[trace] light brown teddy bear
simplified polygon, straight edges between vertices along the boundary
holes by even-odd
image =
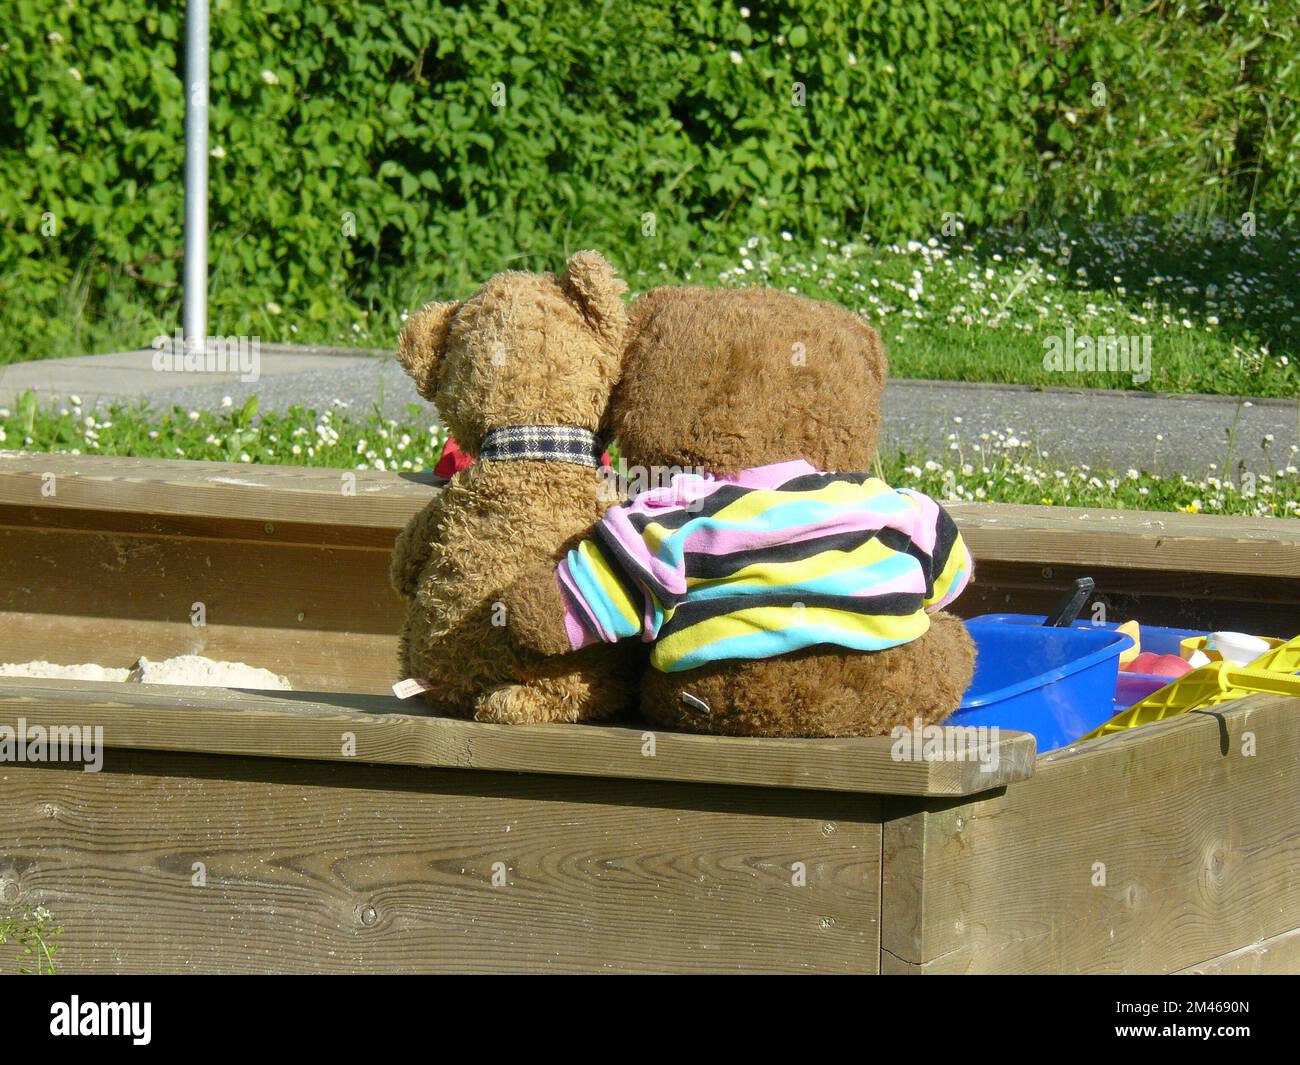
[[[398,537],[391,561],[390,582],[410,604],[400,643],[400,677],[420,680],[429,706],[442,713],[498,723],[572,722],[613,716],[635,699],[636,672],[623,666],[636,649],[603,645],[554,658],[519,649],[508,637],[500,594],[516,574],[532,565],[551,564],[597,520],[612,500],[597,467],[603,446],[598,439],[619,373],[627,323],[624,282],[598,253],[574,253],[561,275],[508,272],[493,277],[466,302],[429,303],[409,320],[399,339],[398,358],[423,397],[433,402],[454,439],[477,464],[456,475]]]
[[[974,566],[952,520],[932,499],[872,478],[887,365],[881,339],[862,319],[840,307],[768,289],[660,288],[643,295],[633,306],[622,380],[613,399],[613,426],[630,477],[661,485],[612,510],[557,568],[535,566],[507,590],[508,624],[524,646],[554,652],[616,640],[654,642],[641,693],[641,711],[655,723],[695,732],[756,736],[857,736],[889,733],[895,726],[937,722],[956,709],[973,673],[974,645],[962,622],[941,609],[964,588]]]

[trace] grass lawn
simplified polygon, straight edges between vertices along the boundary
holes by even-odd
[[[1236,229],[1221,223],[1202,229],[1155,226],[1138,221],[1121,226],[1094,226],[1072,236],[1046,229],[1027,233],[991,230],[970,241],[914,241],[904,246],[825,242],[815,251],[795,250],[793,242],[751,240],[720,279],[725,284],[763,283],[837,301],[870,317],[886,341],[894,376],[1073,387],[1086,386],[1231,395],[1293,396],[1300,392],[1300,247],[1293,231],[1245,242]],[[1066,371],[1044,368],[1045,338],[1064,337],[1068,327],[1078,337],[1150,337],[1150,377],[1139,380],[1132,372]]]
[[[1025,231],[987,230],[968,238],[956,222],[952,236],[884,246],[865,239],[808,243],[788,234],[694,254],[682,253],[651,261],[653,245],[609,252],[615,262],[632,264],[626,271],[635,293],[660,284],[766,284],[840,303],[869,317],[886,339],[895,376],[906,377],[1264,396],[1296,396],[1300,386],[1300,226],[1260,223],[1252,238],[1227,222],[1161,224],[1141,220]],[[273,341],[392,347],[404,313],[435,296],[464,295],[467,282],[440,280],[415,267],[374,281],[364,298],[341,293],[329,304],[317,299],[302,307],[271,301],[252,305],[216,272],[213,281],[213,333],[254,336]],[[129,278],[116,277],[94,301],[80,282],[43,313],[40,337],[18,336],[17,309],[0,307],[0,362],[134,348],[175,330],[176,303],[156,312]],[[1045,341],[1070,329],[1076,337],[1150,337],[1149,376],[1105,370],[1068,371],[1044,368]]]
[[[163,414],[144,408],[113,407],[107,416],[82,410],[74,396],[62,407],[40,407],[30,392],[15,409],[0,408],[0,447],[73,453],[405,471],[423,471],[435,465],[446,434],[430,419],[431,410],[410,404],[401,420],[381,418],[377,413],[354,413],[338,402],[322,412],[300,408],[259,416],[255,398],[238,408],[230,402],[215,411],[173,409]],[[1300,516],[1300,446],[1281,447],[1276,470],[1243,487],[1219,478],[1156,477],[1133,469],[1119,473],[1051,462],[1026,439],[1002,432],[965,440],[955,424],[946,456],[896,454],[882,458],[876,473],[892,484],[918,488],[942,500],[970,500],[1288,517]]]

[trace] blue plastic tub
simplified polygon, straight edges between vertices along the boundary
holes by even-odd
[[[1181,652],[1181,642],[1184,638],[1208,635],[1203,631],[1140,625],[1140,644],[1143,651],[1179,656]],[[995,622],[1042,627],[1046,616],[1007,613],[981,615],[969,620],[974,623]],[[1119,624],[1114,622],[1097,622],[1084,618],[1075,621],[1071,627],[1075,629],[1095,629],[1116,630]]]
[[[1171,678],[1150,674],[1121,671],[1118,675],[1114,703],[1116,713],[1128,708],[1148,695],[1172,682]],[[1200,637],[1208,635],[1205,631],[1144,625],[1140,625],[1140,645],[1142,650],[1164,655],[1181,656],[1181,641],[1189,637]],[[970,620],[978,622],[993,622],[1041,627],[1046,618],[1041,615],[1003,613],[982,615]],[[1119,623],[1104,623],[1083,619],[1072,623],[1074,629],[1117,629]]]
[[[975,674],[958,711],[944,723],[954,726],[994,726],[1034,733],[1039,753],[1059,748],[1083,736],[1113,716],[1119,654],[1133,643],[1128,636],[1103,627],[1061,628],[1001,623],[990,619],[973,619],[966,624],[977,647]]]

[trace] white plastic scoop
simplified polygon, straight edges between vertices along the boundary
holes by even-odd
[[[1234,632],[1212,632],[1207,643],[1207,649],[1217,651],[1223,659],[1244,667],[1270,650],[1270,646],[1265,640],[1246,634]]]

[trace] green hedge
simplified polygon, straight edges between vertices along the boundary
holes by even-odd
[[[919,236],[938,232],[948,214],[971,223],[1064,215],[1292,210],[1300,182],[1300,68],[1296,0],[1080,3],[1069,0],[787,0],[751,10],[714,0],[519,0],[463,6],[431,0],[215,0],[212,15],[212,244],[214,327],[232,330],[248,306],[274,302],[303,320],[327,317],[341,295],[365,303],[398,266],[425,289],[457,290],[505,265],[552,265],[565,249],[598,245],[627,265],[682,261],[754,234]],[[152,0],[10,0],[0,36],[0,319],[5,329],[38,336],[50,302],[70,292],[93,311],[108,293],[174,314],[182,233],[183,5],[161,12]]]

